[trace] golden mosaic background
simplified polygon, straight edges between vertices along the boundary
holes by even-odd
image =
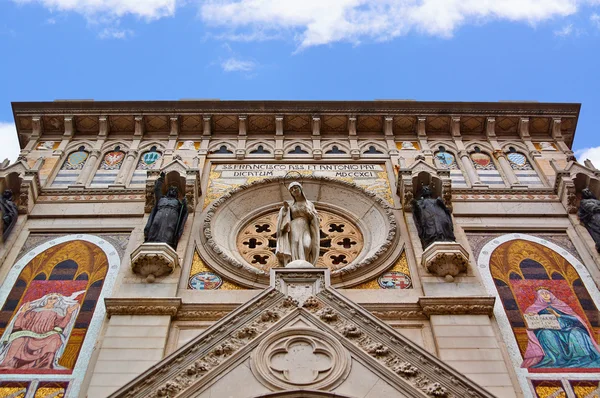
[[[403,252],[398,260],[393,267],[385,271],[384,273],[396,271],[394,272],[401,272],[411,277],[408,263],[406,255],[406,252]],[[353,289],[382,289],[378,282],[379,275],[376,277],[357,286]]]
[[[224,290],[246,290],[246,288],[234,283],[227,280],[206,265],[202,260],[196,251],[194,254],[193,260],[188,278],[188,281],[194,275],[200,272],[210,272],[220,276],[223,282],[219,289]],[[188,289],[193,290],[189,286],[188,284]]]

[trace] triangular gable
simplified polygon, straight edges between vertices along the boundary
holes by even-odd
[[[377,374],[403,395],[413,397],[494,397],[485,390],[336,291],[329,286],[329,269],[275,269],[271,271],[271,286],[258,296],[230,314],[150,369],[113,394],[111,398],[158,397],[192,397],[207,387],[223,374],[254,355],[252,359],[253,372],[261,382],[271,390],[293,390],[276,374],[265,370],[264,358],[271,358],[274,352],[283,352],[285,343],[290,339],[298,339],[317,346],[314,352],[322,352],[329,356],[336,365],[335,369],[324,368],[328,376],[309,384],[298,385],[297,389],[317,389],[330,391],[347,376],[348,364],[344,365],[343,351],[360,360],[370,371]],[[285,372],[280,365],[274,365],[275,372]],[[249,391],[247,396],[252,398],[253,392]]]

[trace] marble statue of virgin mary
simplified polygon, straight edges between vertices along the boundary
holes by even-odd
[[[312,202],[306,199],[301,184],[297,182],[293,182],[289,185],[288,190],[293,198],[293,202],[284,201],[283,206],[279,211],[277,223],[277,237],[276,254],[281,266],[285,266],[290,263],[297,260],[303,260],[315,266],[319,257],[320,237],[319,219],[318,214]]]

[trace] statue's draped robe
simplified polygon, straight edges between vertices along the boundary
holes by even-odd
[[[421,240],[424,249],[434,242],[453,242],[456,240],[454,234],[452,221],[450,212],[440,198],[435,199],[431,198],[422,198],[413,204],[413,213],[419,236]]]
[[[596,244],[596,248],[600,253],[600,201],[596,199],[591,198],[589,199],[582,199],[580,203],[578,214],[580,220],[584,225],[589,232],[593,239]]]
[[[162,186],[163,182],[160,178],[155,185],[155,197],[156,203],[151,213],[144,231],[146,237],[145,242],[160,242],[169,244],[171,247],[176,248],[179,239],[182,233],[185,222],[187,218],[187,206],[176,198],[170,197],[162,194]]]
[[[524,357],[522,367],[527,368],[600,368],[600,348],[593,338],[594,333],[589,328],[586,322],[582,319],[566,304],[552,295],[551,301],[547,302],[538,297],[532,306],[528,307],[525,313],[533,313],[541,315],[558,314],[558,322],[561,329],[545,329],[527,330],[528,343]]]
[[[53,309],[37,308],[24,311],[20,311],[16,316],[11,334],[5,342],[0,354],[0,369],[54,369],[55,356],[65,341],[61,333],[70,323],[71,319],[76,313],[67,313],[63,316]]]
[[[319,223],[318,215],[314,206],[309,200],[304,202],[295,202],[287,208],[283,207],[279,210],[277,225],[277,240],[276,255],[283,266],[295,260],[304,260],[316,266],[319,255],[320,240]]]
[[[0,197],[0,212],[2,217],[3,223],[3,227],[1,232],[6,238],[11,231],[15,224],[17,220],[18,214],[18,210],[16,205],[13,201]]]

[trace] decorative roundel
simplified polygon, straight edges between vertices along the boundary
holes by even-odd
[[[71,153],[68,157],[68,162],[71,167],[75,168],[79,166],[83,167],[83,164],[86,160],[89,155],[88,152],[84,151],[79,151]]]
[[[201,272],[192,276],[189,281],[189,284],[192,289],[199,290],[216,290],[222,285],[223,281],[221,277],[211,272]]]
[[[412,282],[410,277],[404,273],[395,271],[383,273],[378,279],[378,283],[382,289],[408,289],[412,286]]]
[[[319,209],[318,212],[320,220],[320,255],[316,267],[325,267],[335,270],[342,268],[354,261],[361,252],[364,245],[364,239],[358,227],[344,217]],[[278,266],[278,261],[275,255],[276,239],[276,230],[278,210],[250,221],[238,234],[237,241],[238,251],[251,266],[265,271]]]
[[[490,164],[491,160],[489,156],[487,154],[479,152],[476,152],[471,154],[471,158],[475,164],[477,166],[486,167]]]
[[[151,152],[147,152],[143,155],[142,159],[145,165],[150,166],[156,162],[160,157],[160,153],[153,151],[149,151]]]
[[[104,158],[104,160],[105,166],[109,168],[112,167],[118,166],[123,160],[125,156],[125,153],[120,151],[114,151],[107,153]]]
[[[510,162],[518,166],[523,166],[525,165],[527,161],[526,157],[522,154],[521,153],[511,152],[513,153],[508,153],[507,156]]]
[[[277,332],[265,338],[253,352],[251,358],[251,369],[253,373],[260,382],[272,390],[285,390],[301,388],[328,390],[333,389],[344,381],[351,369],[350,356],[348,352],[337,339],[316,329],[298,328],[290,328]]]
[[[437,152],[435,156],[438,163],[440,167],[444,168],[448,168],[453,165],[455,159],[453,155],[447,152],[445,152],[439,151],[441,152]]]

